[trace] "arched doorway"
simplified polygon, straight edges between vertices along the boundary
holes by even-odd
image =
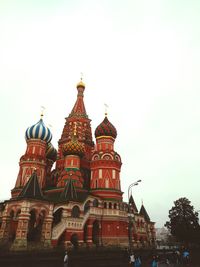
[[[100,232],[99,227],[99,223],[96,219],[93,224],[92,233],[92,240],[94,244],[98,246],[99,244],[99,236]]]
[[[15,240],[16,234],[18,223],[18,219],[19,213],[22,211],[18,210],[16,214],[15,214],[13,210],[11,210],[10,215],[10,228],[9,235],[9,239],[12,243]]]
[[[74,233],[74,235],[73,233],[70,240],[75,249],[79,248],[78,247],[78,235]]]
[[[41,236],[43,223],[45,216],[45,212],[43,211],[41,211],[38,215],[35,209],[32,209],[30,212],[30,218],[28,230],[27,239],[30,242],[40,242],[41,240]]]

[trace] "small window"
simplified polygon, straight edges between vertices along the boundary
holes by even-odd
[[[80,216],[80,208],[77,206],[75,206],[72,208],[71,215],[73,218],[79,218]]]

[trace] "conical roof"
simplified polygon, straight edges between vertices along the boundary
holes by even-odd
[[[135,212],[138,212],[138,210],[132,195],[131,195],[129,199],[129,206],[130,204],[133,208]]]
[[[19,198],[23,198],[40,199],[44,199],[40,186],[38,180],[37,176],[36,171],[34,171],[30,178],[20,193],[18,197]]]
[[[62,200],[73,201],[73,200],[76,201],[77,199],[77,194],[76,189],[74,185],[74,183],[72,179],[68,179],[67,181],[64,189],[60,196],[61,201]]]
[[[145,221],[150,222],[150,218],[143,204],[142,204],[139,214],[144,216],[145,220]]]
[[[84,117],[88,118],[88,116],[87,116],[85,107],[83,99],[84,95],[85,85],[82,81],[82,79],[77,85],[78,94],[77,95],[77,99],[71,112],[69,116],[70,117]]]

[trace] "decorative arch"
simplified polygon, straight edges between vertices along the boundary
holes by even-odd
[[[106,153],[102,155],[101,159],[108,160],[113,160],[114,159],[112,154],[108,153]]]
[[[71,217],[75,218],[79,218],[80,216],[80,210],[79,206],[76,205],[72,208],[71,213]]]
[[[40,242],[41,240],[41,236],[43,223],[46,215],[47,210],[43,208],[41,209],[32,208],[30,211],[30,217],[28,229],[27,240],[30,242]]]
[[[101,159],[100,158],[100,156],[98,154],[94,154],[92,158],[93,161]]]

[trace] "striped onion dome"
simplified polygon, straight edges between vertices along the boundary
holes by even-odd
[[[43,122],[42,117],[37,123],[30,127],[26,129],[25,136],[26,140],[33,139],[40,139],[47,142],[48,144],[51,141],[52,137],[52,135],[49,129],[50,128],[47,128]]]
[[[57,155],[57,151],[51,143],[48,143],[46,151],[46,158],[52,160],[52,161],[56,161]]]
[[[117,130],[116,129],[110,122],[107,117],[106,115],[102,123],[98,125],[95,131],[95,137],[97,138],[101,136],[110,136],[114,138],[116,138],[117,134]]]

